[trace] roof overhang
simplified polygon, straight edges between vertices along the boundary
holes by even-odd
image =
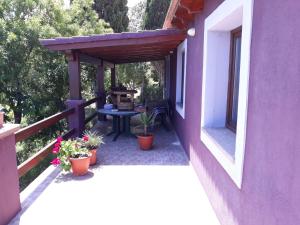
[[[70,54],[70,52],[78,52],[83,55],[96,59],[100,59],[111,62],[116,64],[149,61],[162,60],[182,42],[186,37],[186,31],[175,29],[162,29],[164,30],[145,31],[134,33],[118,33],[86,36],[66,37],[62,37],[51,39],[44,39],[40,40],[41,44],[50,50],[62,52],[66,54]]]
[[[188,27],[188,23],[194,20],[194,18],[195,14],[200,12],[203,10],[204,6],[204,0],[172,0],[163,26],[164,29],[172,28],[187,29]]]

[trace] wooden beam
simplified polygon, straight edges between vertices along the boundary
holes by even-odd
[[[70,99],[74,100],[78,100],[82,99],[81,94],[81,89],[80,70],[80,61],[78,52],[74,52],[72,51],[71,53],[67,54],[68,65],[69,81],[70,95]]]
[[[103,61],[104,67],[110,68],[110,69],[114,68],[115,64],[114,66],[114,63],[106,61]]]
[[[161,42],[179,41],[179,42],[183,40],[186,36],[186,34],[182,33],[180,33],[176,35],[165,35],[149,37],[139,38],[132,38],[116,39],[96,41],[91,41],[87,38],[86,42],[72,42],[63,44],[59,44],[59,42],[53,42],[53,44],[46,45],[48,49],[54,50],[58,50],[63,51],[73,49],[78,49],[95,48],[99,47],[128,46],[138,45],[153,44],[161,44]]]
[[[204,7],[204,0],[181,0],[179,4],[181,8],[182,7],[186,9],[187,9],[188,13],[193,14],[198,13],[202,11]]]
[[[80,53],[79,56],[80,62],[82,62],[96,65],[100,65],[102,62],[102,60],[98,58],[90,56],[86,54]]]

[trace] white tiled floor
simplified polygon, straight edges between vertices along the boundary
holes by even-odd
[[[98,154],[99,164],[91,169],[87,176],[81,177],[74,177],[70,174],[62,174],[58,168],[50,167],[27,188],[21,194],[22,211],[9,224],[32,225],[58,225],[71,224],[136,225],[167,225],[171,224],[190,225],[214,225],[219,223],[202,187],[187,159],[173,132],[159,131],[155,148],[150,152],[144,152],[139,150],[136,145],[136,140],[123,137],[113,144],[108,138]]]

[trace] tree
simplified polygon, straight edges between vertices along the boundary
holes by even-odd
[[[136,32],[140,30],[143,30],[143,23],[145,15],[146,4],[146,0],[142,0],[134,6],[130,8],[128,13],[129,19],[129,24],[128,28],[130,32]]]
[[[46,0],[0,0],[0,103],[13,112],[15,123],[21,123],[23,114],[26,114],[28,121],[35,121],[52,114],[62,109],[68,92],[68,88],[67,69],[64,56],[57,53],[51,53],[39,45],[39,38],[48,38],[62,36],[87,35],[85,34],[112,32],[108,25],[103,20],[99,20],[97,14],[92,8],[93,0],[82,1],[78,0],[73,1],[71,8],[67,10],[63,10],[63,3],[60,1]]]
[[[112,28],[114,32],[119,33],[127,30],[128,26],[129,20],[127,13],[128,13],[127,0],[94,0],[94,8],[98,14],[99,18],[104,20],[109,23]]]
[[[145,15],[144,24],[144,29],[147,30],[161,29],[170,4],[170,0],[147,0]]]

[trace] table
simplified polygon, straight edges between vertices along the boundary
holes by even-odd
[[[133,111],[116,111],[104,109],[100,109],[96,111],[98,112],[98,113],[106,115],[109,115],[113,117],[113,127],[112,131],[107,134],[107,136],[112,135],[110,134],[115,134],[113,141],[116,141],[120,134],[123,133],[129,136],[136,137],[135,135],[131,133],[130,124],[131,117],[135,115],[139,114],[139,112]],[[120,126],[121,120],[122,118],[123,124],[123,130],[121,130],[121,124]]]

